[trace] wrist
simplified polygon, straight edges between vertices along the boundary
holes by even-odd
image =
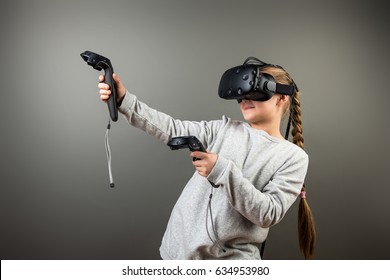
[[[225,159],[225,158],[218,155],[217,159],[212,169],[208,175],[207,178],[211,181],[216,184],[220,184],[221,183],[220,180],[222,179],[222,175],[226,169],[229,164],[229,160]]]
[[[122,103],[126,94],[126,90],[125,88],[123,94],[118,95],[120,94],[118,94],[117,101],[117,105],[120,106],[121,106]]]

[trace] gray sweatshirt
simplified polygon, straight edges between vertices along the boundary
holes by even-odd
[[[136,96],[126,92],[125,98],[119,108],[130,124],[166,143],[173,137],[193,135],[199,139],[208,151],[219,155],[215,165],[207,178],[200,176],[196,171],[184,188],[173,209],[160,248],[160,255],[164,259],[260,259],[259,245],[266,240],[269,228],[281,221],[287,211],[299,195],[308,168],[308,157],[304,150],[291,142],[273,137],[261,130],[256,130],[245,122],[233,120],[224,116],[219,120],[195,122],[177,120],[166,114],[156,111],[138,100]],[[209,181],[213,182],[219,188],[213,188]]]

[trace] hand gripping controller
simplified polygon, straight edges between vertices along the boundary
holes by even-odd
[[[111,120],[115,122],[118,120],[118,113],[116,99],[116,91],[113,76],[114,71],[111,63],[109,59],[105,57],[90,51],[86,51],[80,54],[86,63],[91,66],[95,69],[99,71],[104,70],[104,78],[106,83],[110,86],[111,94],[107,102],[108,107]]]
[[[197,151],[206,152],[206,150],[200,141],[194,136],[182,136],[180,137],[175,137],[170,140],[167,145],[172,149],[170,150],[176,150],[181,149],[188,148],[192,151]],[[200,160],[197,158],[193,158],[193,161]]]
[[[169,146],[171,150],[176,150],[180,149],[189,148],[191,152],[192,151],[197,151],[206,152],[206,150],[200,141],[194,136],[182,136],[180,137],[175,137],[170,140],[167,145]],[[220,186],[215,185],[213,182],[209,181],[212,186],[216,188]],[[200,159],[193,157],[193,161],[199,160]]]

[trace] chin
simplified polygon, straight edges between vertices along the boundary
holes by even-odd
[[[249,114],[244,112],[243,115],[243,119],[244,117],[245,121],[249,122],[253,122],[255,120],[255,116],[252,115],[254,114]]]

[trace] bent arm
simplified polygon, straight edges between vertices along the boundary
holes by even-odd
[[[231,205],[246,218],[259,226],[266,228],[270,227],[280,222],[290,207],[299,195],[307,171],[308,163],[308,157],[306,156],[290,160],[292,161],[287,163],[279,169],[261,191],[255,187],[255,185],[244,177],[240,169],[237,168],[233,162],[222,157],[219,157],[213,169],[207,178],[217,185],[220,185],[225,192]]]

